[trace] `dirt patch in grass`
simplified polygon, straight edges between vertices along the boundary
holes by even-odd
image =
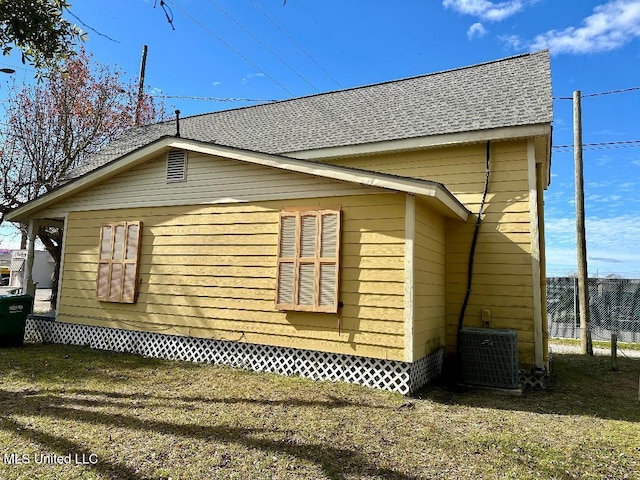
[[[551,385],[547,391],[527,391],[521,398],[483,390],[460,391],[434,384],[412,398],[352,385],[318,382],[209,365],[167,361],[61,345],[29,345],[23,348],[0,350],[0,455],[0,478],[81,479],[306,478],[352,479],[359,478],[401,479],[420,478],[526,478],[640,478],[640,403],[638,399],[639,359],[619,358],[619,371],[612,372],[606,357],[585,358],[575,355],[559,355],[554,358]]]

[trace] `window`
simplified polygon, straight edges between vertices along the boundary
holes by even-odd
[[[276,309],[336,313],[338,309],[338,289],[341,210],[327,210],[308,211],[282,211],[280,217],[276,302]]]
[[[137,292],[140,242],[142,229],[142,222],[122,222],[102,225],[101,229],[100,246],[96,294],[98,300],[103,301],[125,303],[135,303],[137,298]]]

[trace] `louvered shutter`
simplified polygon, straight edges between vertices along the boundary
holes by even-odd
[[[123,266],[124,267],[123,274],[122,297],[121,301],[124,303],[135,303],[136,299],[139,262],[139,250],[141,235],[141,224],[138,222],[134,223],[128,223],[126,227],[127,229]]]
[[[283,262],[279,264],[278,279],[277,305],[281,308],[284,308],[293,306],[293,296],[294,274],[294,262],[288,263]]]
[[[300,252],[298,261],[297,292],[298,292],[296,306],[313,308],[315,304],[315,294],[316,286],[315,281],[317,242],[317,215],[304,212],[300,217],[300,231],[299,246]]]
[[[280,222],[278,257],[278,270],[277,281],[276,304],[279,308],[292,308],[294,301],[294,287],[296,248],[296,215],[281,215]]]
[[[338,306],[338,292],[340,229],[340,212],[329,212],[322,215],[321,220],[321,234],[319,277],[319,286],[318,290],[319,298],[319,308],[333,312],[337,312]]]
[[[98,270],[97,283],[97,290],[96,295],[99,300],[107,300],[109,295],[109,291],[112,249],[112,233],[113,227],[110,225],[104,225],[101,229],[100,249]]]
[[[115,302],[119,302],[122,295],[123,266],[122,263],[111,263],[111,269],[108,300],[108,301]]]
[[[96,292],[97,299],[103,301],[127,303],[134,303],[136,299],[139,258],[139,250],[141,235],[141,222],[128,222],[105,225],[101,228],[100,248]]]
[[[283,310],[293,310],[337,313],[338,304],[339,251],[340,239],[340,210],[320,210],[319,211],[281,212],[280,222],[276,301],[276,307]]]

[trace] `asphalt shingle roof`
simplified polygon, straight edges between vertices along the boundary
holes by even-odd
[[[185,138],[272,154],[280,154],[331,147],[352,145],[503,127],[550,123],[553,119],[549,51],[542,51],[507,58],[477,65],[415,77],[277,102],[187,117],[180,119],[180,134]],[[73,172],[72,176],[82,175],[162,136],[176,134],[175,120],[132,129]]]

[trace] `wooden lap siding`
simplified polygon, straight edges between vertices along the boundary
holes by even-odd
[[[166,155],[162,155],[61,201],[39,213],[44,218],[64,217],[67,211],[117,209],[135,207],[150,207],[220,203],[249,202],[302,198],[357,195],[382,192],[372,189],[364,190],[361,186],[276,169],[218,157],[188,152],[187,181],[177,183],[167,182]]]
[[[491,172],[489,192],[474,262],[473,290],[465,317],[465,325],[482,326],[481,313],[483,308],[490,308],[493,328],[510,328],[518,331],[520,359],[522,363],[533,363],[533,299],[527,157],[527,140],[492,142],[491,147]],[[416,152],[391,154],[340,160],[332,163],[442,182],[472,213],[478,212],[484,185],[486,143],[479,143],[465,146],[436,148]],[[446,219],[446,344],[450,352],[455,348],[458,317],[465,293],[470,244],[476,219],[472,214],[466,224],[450,219]]]
[[[404,194],[377,194],[370,195],[203,206],[180,206],[73,212],[69,214],[59,315],[60,321],[300,348],[399,360],[403,360],[404,210]],[[343,212],[340,299],[344,303],[339,334],[338,314],[276,311],[274,304],[277,256],[278,222],[280,211],[285,206],[305,207],[341,206]],[[141,286],[137,304],[115,304],[96,301],[95,285],[100,227],[104,222],[141,221],[143,225],[140,265]]]
[[[414,279],[415,283],[414,292],[414,359],[423,358],[439,348],[445,346],[445,219],[418,200],[416,206],[414,261]]]

